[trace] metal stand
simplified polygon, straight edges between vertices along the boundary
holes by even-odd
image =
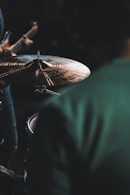
[[[45,94],[56,95],[61,95],[61,94],[48,89],[47,89],[45,85],[41,85],[43,86],[37,86],[37,89],[33,91],[41,94]]]

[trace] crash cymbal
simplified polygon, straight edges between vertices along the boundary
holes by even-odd
[[[19,70],[17,74],[12,74],[11,79],[12,82],[17,84],[30,85],[37,85],[56,86],[60,86],[64,85],[64,86],[72,84],[80,81],[86,78],[90,75],[90,69],[85,65],[75,60],[70,59],[62,57],[47,55],[40,55],[40,57],[36,56],[38,55],[24,55],[14,56],[13,59],[16,64],[17,69]],[[11,67],[14,68],[15,66]],[[18,65],[17,63],[18,60]]]
[[[3,79],[10,80],[11,78],[13,75],[18,73],[19,72],[23,71],[28,68],[29,65],[30,67],[30,64],[20,60],[11,56],[12,57],[0,58],[0,79]]]

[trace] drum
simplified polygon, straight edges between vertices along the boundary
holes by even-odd
[[[34,134],[35,130],[36,123],[39,113],[36,113],[34,114],[30,117],[29,118],[27,122],[27,133],[31,136]]]

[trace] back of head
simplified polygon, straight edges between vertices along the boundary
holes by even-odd
[[[103,63],[106,61],[110,60],[117,55],[119,55],[121,48],[122,50],[122,45],[123,41],[129,38],[130,38],[130,1],[128,0],[115,0],[111,1],[111,0],[104,1],[98,0],[100,1],[94,0],[89,1],[82,0],[78,1],[79,0],[76,1],[80,19],[79,20],[80,35],[81,35],[83,46],[83,47],[89,57],[89,53],[91,59],[91,55],[90,50],[91,52],[92,50],[94,55],[95,49],[96,48],[99,53],[100,53],[102,57],[101,62],[98,63]],[[96,53],[95,56],[96,58]]]

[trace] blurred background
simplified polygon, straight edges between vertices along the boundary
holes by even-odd
[[[79,16],[77,10],[77,2],[73,0],[44,0],[40,1],[40,0],[35,1],[26,0],[18,1],[16,0],[12,1],[6,0],[2,0],[1,5],[5,18],[5,24],[6,30],[10,30],[12,32],[11,39],[12,42],[16,41],[18,38],[30,28],[32,21],[37,21],[39,28],[37,35],[33,38],[34,42],[33,46],[26,52],[35,54],[40,49],[41,54],[45,54],[62,56],[74,59],[83,62],[87,63],[85,55],[83,53],[83,49],[81,44],[80,35]]]

